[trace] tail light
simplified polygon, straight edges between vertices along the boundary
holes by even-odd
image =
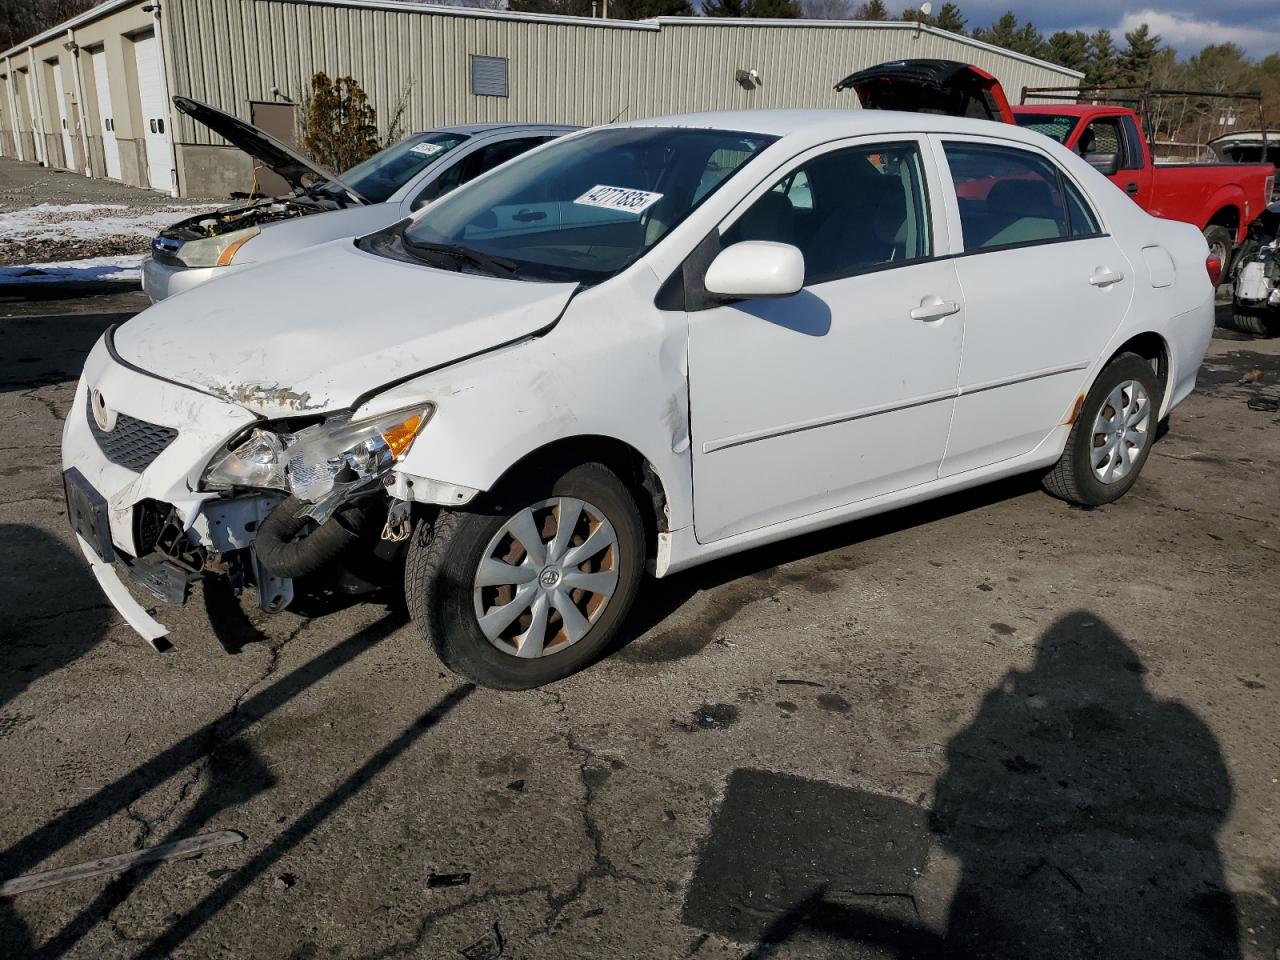
[[[1206,257],[1205,266],[1212,285],[1216,288],[1221,283],[1222,267],[1222,261],[1218,256],[1211,254]]]

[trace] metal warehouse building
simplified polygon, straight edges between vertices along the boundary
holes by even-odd
[[[1023,86],[1074,85],[1081,74],[940,30],[908,23],[691,18],[634,21],[543,16],[382,0],[110,0],[0,55],[0,150],[4,155],[185,196],[220,196],[249,187],[250,159],[172,108],[170,95],[185,94],[255,123],[285,139],[293,139],[298,111],[314,72],[352,76],[366,89],[383,125],[408,89],[405,132],[464,122],[523,120],[591,124],[675,112],[727,108],[856,105],[853,93],[835,94],[832,84],[855,69],[903,57],[937,57],[971,62],[996,75],[1013,97]],[[738,72],[755,70],[760,82],[740,84]]]

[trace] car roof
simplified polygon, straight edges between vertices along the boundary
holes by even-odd
[[[568,132],[580,129],[576,126],[556,123],[542,123],[523,122],[519,123],[486,123],[464,124],[439,127],[422,133],[453,133],[474,136],[479,134],[502,131],[519,132],[524,130],[535,129],[543,130],[547,129],[560,130]]]
[[[743,133],[754,133],[788,139],[822,141],[826,139],[887,133],[945,133],[996,136],[1003,138],[1039,143],[1044,135],[1026,131],[1012,124],[924,113],[850,108],[797,110],[789,109],[726,111],[672,115],[620,123],[617,127],[645,127],[654,126],[725,130]]]

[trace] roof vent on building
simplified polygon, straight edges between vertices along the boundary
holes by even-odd
[[[471,66],[472,94],[479,96],[489,96],[508,97],[508,59],[503,57],[471,55]]]

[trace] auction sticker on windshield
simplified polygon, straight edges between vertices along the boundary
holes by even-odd
[[[432,156],[443,151],[445,146],[437,143],[424,142],[417,144],[410,148],[410,152],[428,156]]]
[[[573,202],[577,204],[639,214],[662,198],[663,194],[628,188],[605,185],[598,185],[593,187]]]

